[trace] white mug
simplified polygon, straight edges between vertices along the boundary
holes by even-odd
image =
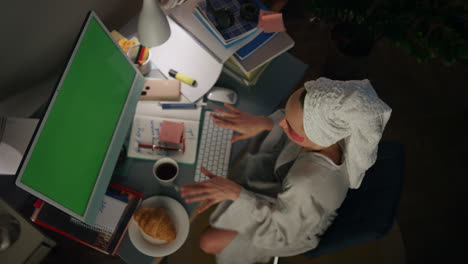
[[[158,181],[163,184],[171,184],[177,177],[179,173],[179,167],[176,161],[170,158],[164,157],[166,158],[159,159],[153,166],[153,174]]]

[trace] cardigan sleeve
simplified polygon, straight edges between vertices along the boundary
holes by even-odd
[[[232,230],[242,233],[250,233],[253,243],[258,247],[269,249],[277,249],[286,247],[297,242],[306,233],[309,235],[319,234],[327,228],[335,214],[334,211],[325,210],[315,197],[310,188],[311,182],[309,177],[301,170],[295,170],[291,169],[283,184],[284,186],[284,191],[278,194],[276,198],[262,195],[243,189],[238,198],[234,201],[226,201],[220,204],[211,217],[211,223],[213,227]],[[327,170],[320,170],[315,173],[327,173]]]

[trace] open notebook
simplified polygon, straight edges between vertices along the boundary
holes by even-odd
[[[97,230],[105,231],[110,233],[114,232],[118,224],[127,205],[125,201],[106,195],[103,200],[97,216],[96,215],[96,220],[94,225],[87,225],[75,218],[71,218],[71,221],[75,223],[75,224],[84,225],[89,228]]]
[[[140,101],[137,106],[136,114],[133,123],[131,134],[129,140],[128,157],[150,160],[156,160],[165,157],[169,157],[181,163],[191,164],[195,163],[197,148],[199,128],[202,108],[198,107],[195,109],[186,110],[182,109],[170,109],[162,110],[158,101]],[[141,148],[138,147],[139,144],[146,144],[157,145],[160,134],[161,123],[165,120],[184,123],[185,152],[159,149],[154,150]],[[187,102],[186,98],[180,102]]]
[[[115,255],[117,252],[126,232],[128,224],[133,214],[138,207],[143,195],[115,183],[111,183],[103,200],[95,223],[91,225],[85,223],[73,217],[50,205],[39,200],[34,205],[36,208],[31,218],[33,222],[93,248],[106,254]]]

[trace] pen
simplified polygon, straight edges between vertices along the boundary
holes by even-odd
[[[142,48],[138,56],[138,64],[142,65],[144,62],[145,61],[144,56],[146,52],[147,48],[143,46],[142,47]]]
[[[194,103],[160,103],[162,109],[196,109],[197,106],[206,106],[206,103],[198,103],[200,104]]]
[[[148,59],[149,55],[149,49],[150,48],[146,47],[145,52],[143,59],[145,61]]]
[[[141,53],[142,49],[143,46],[141,45],[139,45],[138,50],[135,57],[134,62],[136,64],[138,63],[138,59]]]
[[[196,86],[197,83],[196,80],[195,80],[190,77],[176,71],[172,69],[170,70],[169,71],[169,75],[174,78],[179,80],[187,84],[192,86]]]
[[[177,151],[183,151],[183,149],[176,148],[170,147],[165,147],[156,145],[146,144],[138,144],[139,149],[140,148],[151,149],[155,150],[154,149],[174,150]]]

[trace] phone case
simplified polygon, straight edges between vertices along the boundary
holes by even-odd
[[[151,79],[147,79],[141,94],[140,100],[165,100],[163,101],[180,100],[180,80],[167,80]]]

